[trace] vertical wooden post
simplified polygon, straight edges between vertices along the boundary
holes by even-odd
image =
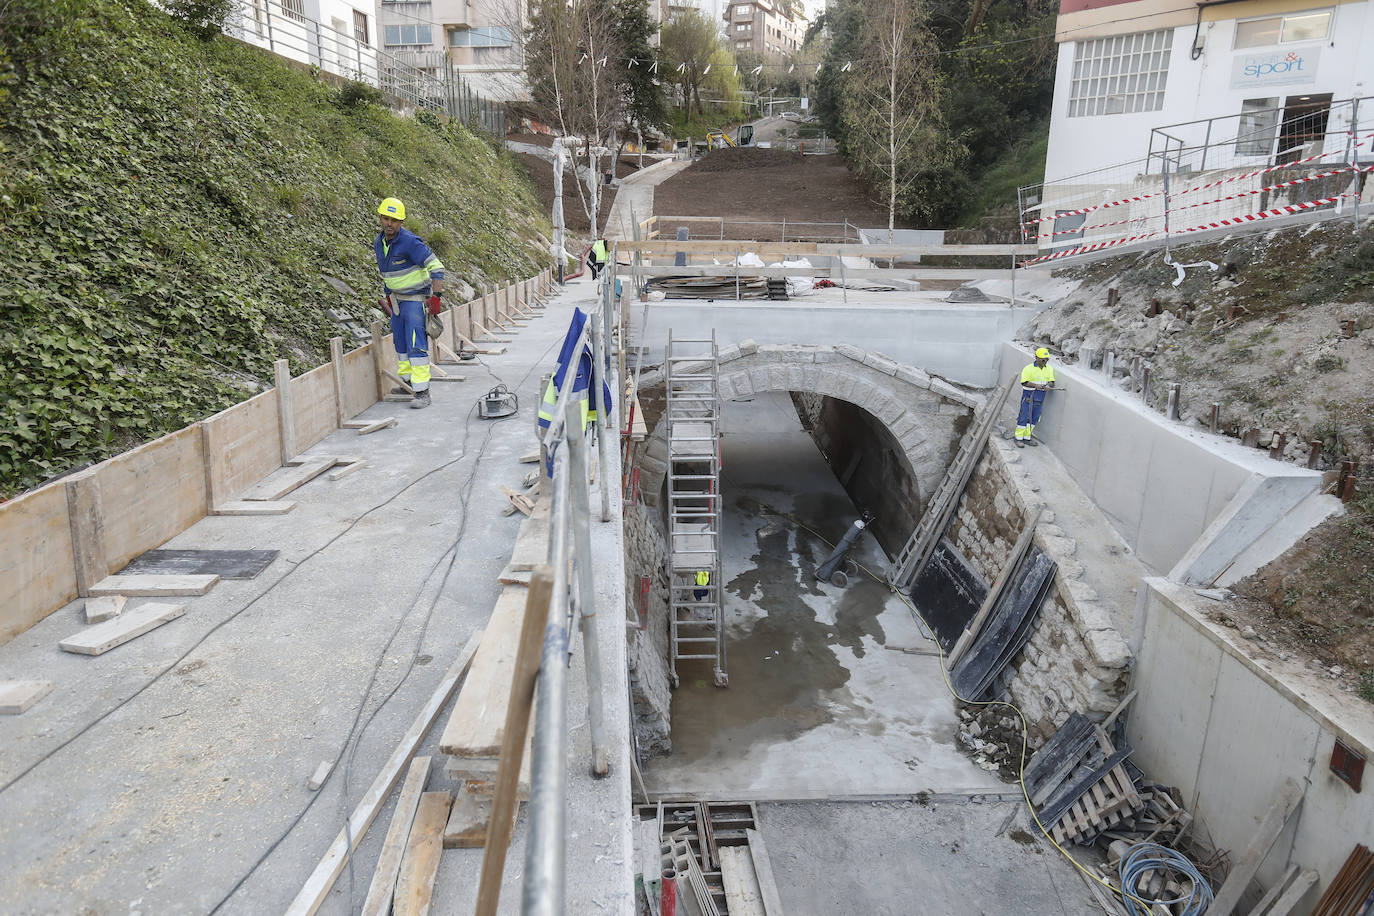
[[[1318,440],[1309,441],[1309,455],[1305,466],[1310,469],[1316,469],[1319,462],[1322,449],[1322,441]]]
[[[1174,383],[1170,385],[1167,406],[1167,417],[1171,420],[1179,420],[1179,405],[1181,390],[1181,383]]]
[[[342,338],[337,336],[330,339],[331,363],[336,406],[336,428],[342,428],[344,421],[350,418],[345,409],[345,396],[346,388],[343,376],[343,353]]]
[[[207,421],[201,421],[197,424],[200,429],[205,481],[206,503],[206,514],[209,515],[226,501],[228,494],[224,493],[221,477],[222,461],[218,452],[218,444],[213,432],[215,427]]]
[[[383,325],[381,321],[372,323],[372,347],[376,378],[377,392],[377,400],[383,400],[389,390],[386,375],[386,341],[382,331]]]
[[[289,362],[285,359],[279,359],[274,362],[274,370],[279,412],[279,424],[282,464],[286,465],[296,457],[294,425],[294,419],[291,407]]]
[[[1219,429],[1220,409],[1220,402],[1213,402],[1210,409],[1209,430],[1213,433],[1217,433]]]
[[[65,486],[78,596],[88,597],[93,586],[110,574],[103,546],[103,517],[101,491],[97,474],[91,469],[67,478]]]

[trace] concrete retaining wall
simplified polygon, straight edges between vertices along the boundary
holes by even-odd
[[[339,420],[350,418],[376,402],[381,384],[377,366],[393,366],[394,351],[380,324],[374,326],[374,342],[289,381],[287,398],[272,389],[199,422],[0,505],[0,645],[27,629],[142,553],[161,544],[282,465],[283,452],[301,453],[337,429]],[[524,297],[536,290],[547,291],[553,281],[548,270],[516,286],[506,295]],[[454,307],[445,315],[449,328],[477,306],[474,302]],[[290,406],[290,423],[282,424],[282,402]],[[292,440],[283,448],[284,430]]]
[[[1035,437],[1048,444],[1076,482],[1150,570],[1163,574],[1173,569],[1206,532],[1212,545],[1199,559],[1198,571],[1179,570],[1180,575],[1211,575],[1214,570],[1227,570],[1261,533],[1254,520],[1281,518],[1320,488],[1321,474],[1274,460],[1234,442],[1166,419],[1131,396],[1100,386],[1098,373],[1055,365],[1057,380],[1064,390],[1050,393]],[[1021,369],[1032,360],[1029,350],[1009,343],[1003,348],[1001,378],[1015,387],[1007,401],[1006,427],[1013,428],[1019,403],[1017,383]],[[1207,531],[1225,513],[1230,520],[1218,529]],[[1246,487],[1255,478],[1270,482],[1261,487]]]
[[[1291,863],[1318,870],[1322,880],[1294,912],[1307,914],[1357,842],[1374,847],[1374,770],[1365,770],[1363,791],[1356,793],[1328,769],[1334,743],[1338,737],[1368,760],[1374,752],[1374,708],[1340,691],[1322,672],[1277,659],[1207,616],[1225,606],[1197,596],[1192,590],[1160,578],[1145,579],[1142,593],[1143,637],[1135,678],[1138,695],[1128,715],[1128,734],[1136,750],[1135,761],[1151,779],[1178,787],[1218,848],[1233,850],[1233,859],[1245,847],[1286,778],[1305,788],[1305,801],[1264,862],[1258,876],[1267,886]]]
[[[1095,591],[1082,580],[1083,568],[1075,562],[1076,542],[1054,524],[1054,513],[1040,501],[1019,469],[1019,454],[996,439],[989,443],[965,490],[947,536],[988,583],[997,578],[1025,524],[1037,507],[1042,509],[1034,543],[1059,564],[1053,586],[1041,610],[1035,630],[1023,652],[1001,674],[998,687],[1024,711],[1035,741],[1049,737],[1075,710],[1100,720],[1116,706],[1126,689],[1130,651]]]
[[[669,612],[667,543],[658,514],[644,507],[626,503],[624,511],[625,545],[626,603],[630,618],[642,624],[644,629],[629,629],[627,633],[629,669],[635,735],[639,751],[645,758],[669,753],[671,749],[670,731]],[[641,577],[648,577],[649,587],[643,618],[639,619]]]

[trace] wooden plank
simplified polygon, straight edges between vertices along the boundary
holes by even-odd
[[[766,916],[761,893],[748,846],[728,846],[720,848],[722,881],[724,885],[727,902],[727,909],[730,916]]]
[[[472,672],[455,702],[450,718],[440,740],[441,753],[462,757],[495,757],[500,753],[510,687],[526,600],[526,588],[509,586],[504,588],[494,607],[486,628],[486,633],[472,663]]]
[[[427,756],[414,758],[410,763],[373,876],[360,916],[388,916],[401,865],[401,861],[429,771],[431,758]]]
[[[269,390],[203,421],[203,444],[215,483],[207,505],[217,506],[237,497],[244,490],[281,466],[281,452],[277,402],[273,390]]]
[[[99,623],[111,619],[120,615],[127,601],[127,596],[120,594],[111,596],[93,597],[86,600],[84,610],[86,623],[90,624]]]
[[[459,336],[466,348],[479,355],[503,355],[507,348],[503,346],[491,347],[484,347],[475,342],[473,337],[480,336],[480,331],[474,330],[472,337],[461,334]],[[480,324],[476,327],[480,328]]]
[[[106,577],[110,571],[104,552],[104,518],[102,507],[100,480],[94,470],[86,470],[67,479],[65,485],[78,596],[88,596],[92,585]]]
[[[340,831],[286,912],[286,916],[313,916],[323,902],[344,866],[346,859],[361,840],[405,767],[468,670],[482,638],[480,629],[468,641],[373,782],[350,815],[347,832]]]
[[[371,356],[370,344],[345,353],[344,358],[344,375],[345,391],[343,416],[352,417],[360,413],[377,401],[376,369],[374,361]]]
[[[274,372],[280,428],[281,458],[284,465],[290,462],[297,454],[294,424],[294,416],[292,411],[289,363],[285,358],[274,361]]]
[[[1263,912],[1263,916],[1289,916],[1297,906],[1310,889],[1316,885],[1319,879],[1319,875],[1316,871],[1309,869],[1303,869],[1283,893],[1273,904],[1271,908]]]
[[[112,575],[93,586],[91,592],[93,596],[121,595],[135,597],[202,596],[219,581],[220,577],[214,574],[186,575]]]
[[[371,425],[377,421],[365,420],[349,419],[341,423],[341,428],[355,430],[359,430]]]
[[[746,832],[748,839],[748,846],[758,882],[766,916],[782,916],[783,912],[765,844],[760,831],[749,828]]]
[[[395,427],[398,421],[396,417],[389,417],[379,420],[370,422],[359,428],[358,435],[367,435],[379,431],[383,429]]]
[[[296,504],[294,501],[255,501],[233,500],[222,504],[212,509],[209,514],[219,516],[283,515],[293,510]]]
[[[345,412],[346,388],[344,377],[344,358],[342,342],[342,338],[337,336],[330,339],[331,360],[330,364],[335,400],[335,408],[336,426],[341,428],[348,418]]]
[[[492,795],[475,789],[470,783],[463,783],[455,797],[455,802],[444,831],[443,844],[445,848],[482,848],[487,843],[492,807]],[[512,832],[519,812],[518,804],[513,811],[507,829]]]
[[[388,350],[392,355],[396,351],[388,346],[388,342],[383,333],[383,323],[379,321],[372,324],[371,331],[372,341],[370,345],[376,377],[377,400],[383,400],[388,392],[389,388],[387,376],[388,370],[387,362]]]
[[[1241,897],[1279,835],[1302,801],[1304,793],[1290,777],[1285,783],[1261,821],[1249,844],[1235,862],[1226,880],[1218,891],[1214,901],[1207,911],[1210,916],[1230,916],[1239,902]]]
[[[1249,916],[1265,916],[1269,909],[1298,874],[1300,868],[1295,864],[1291,864],[1280,878],[1265,894],[1250,912]]]
[[[299,465],[284,467],[273,473],[242,494],[242,499],[252,501],[274,501],[279,499],[333,467],[335,463],[334,457],[324,457],[306,461]]]
[[[495,916],[506,855],[518,806],[516,795],[519,772],[522,766],[531,712],[533,705],[543,637],[546,625],[553,582],[553,571],[548,565],[536,569],[528,590],[506,711],[496,788],[485,844],[486,848],[480,877],[476,910],[477,916]]]
[[[0,505],[0,644],[5,642],[78,596],[76,583],[66,489],[61,480],[18,496]]]
[[[0,715],[21,715],[52,691],[53,685],[51,681],[35,680],[11,680],[9,681],[0,681]]]
[[[306,783],[310,791],[317,791],[324,783],[327,779],[332,769],[333,765],[332,761],[321,761]]]
[[[441,854],[444,826],[448,816],[451,798],[448,792],[423,792],[407,844],[393,898],[393,913],[397,916],[427,916],[431,906],[435,879]]]
[[[333,471],[328,474],[329,481],[336,481],[345,477],[369,465],[367,461],[355,461],[344,466],[339,470]]]
[[[506,495],[512,505],[527,516],[532,516],[535,506],[532,500],[522,494],[516,492],[505,486],[498,487],[502,493]]]
[[[298,456],[333,433],[337,428],[338,413],[331,367],[327,364],[314,368],[288,381],[292,414],[293,446]]]
[[[1018,539],[979,609],[949,654],[947,660],[947,668],[951,669],[956,665],[985,623],[988,616],[1003,592],[1012,572],[1020,562],[1031,543],[1042,509],[1037,508],[1029,523],[1024,526]]]
[[[534,506],[532,510],[522,522],[510,557],[509,568],[514,572],[532,570],[546,562],[548,557],[550,526],[549,501],[545,500]],[[529,497],[523,497],[527,502]]]
[[[100,655],[183,615],[187,605],[152,602],[145,604],[115,619],[89,627],[59,643],[59,648],[70,653],[90,655]]]

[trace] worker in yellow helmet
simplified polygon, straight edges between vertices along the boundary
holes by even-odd
[[[1033,431],[1041,416],[1046,392],[1055,386],[1055,374],[1053,368],[1048,365],[1050,354],[1047,348],[1042,347],[1035,350],[1035,357],[1032,363],[1023,368],[1020,377],[1022,396],[1015,433],[1015,439],[1018,449],[1028,445],[1035,446],[1039,443],[1033,437]]]
[[[409,385],[413,395],[410,407],[420,409],[430,405],[430,368],[425,314],[437,315],[441,309],[441,298],[444,282],[444,266],[419,237],[401,226],[406,216],[405,206],[400,200],[390,197],[382,201],[377,210],[381,228],[374,241],[374,251],[383,286],[382,309],[389,318],[398,362],[398,375]],[[406,394],[408,389],[396,387],[392,394]]]

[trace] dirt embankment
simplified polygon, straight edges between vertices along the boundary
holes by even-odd
[[[1181,384],[1181,418],[1190,424],[1207,425],[1213,403],[1220,404],[1222,431],[1234,436],[1258,428],[1261,449],[1285,436],[1284,459],[1305,464],[1313,442],[1321,442],[1320,468],[1332,468],[1348,457],[1361,462],[1359,494],[1348,506],[1348,514],[1319,526],[1294,549],[1234,589],[1244,598],[1224,605],[1224,616],[1264,651],[1300,653],[1374,702],[1374,231],[1355,232],[1348,223],[1328,223],[1175,248],[1172,257],[1182,263],[1212,262],[1219,268],[1189,267],[1181,285],[1158,251],[1118,257],[1060,272],[1082,285],[1032,322],[1029,332],[1036,342],[1054,346],[1070,364],[1090,347],[1098,367],[1105,351],[1115,352],[1119,386],[1138,391],[1140,379],[1126,375],[1135,356],[1151,367],[1150,402],[1162,410],[1171,383]],[[1108,306],[1109,288],[1120,294],[1115,306]]]
[[[590,226],[586,211],[588,192],[584,182],[575,181],[570,168],[564,175],[562,192],[565,226],[571,231],[586,234]],[[553,162],[534,154],[521,152],[515,154],[530,176],[545,215],[551,213],[553,197]],[[547,148],[552,146],[553,136],[529,133],[508,135],[508,140]],[[603,186],[598,209],[600,225],[604,227],[614,200],[615,189]],[[623,154],[617,161],[616,178],[622,179],[638,171],[636,157]]]

